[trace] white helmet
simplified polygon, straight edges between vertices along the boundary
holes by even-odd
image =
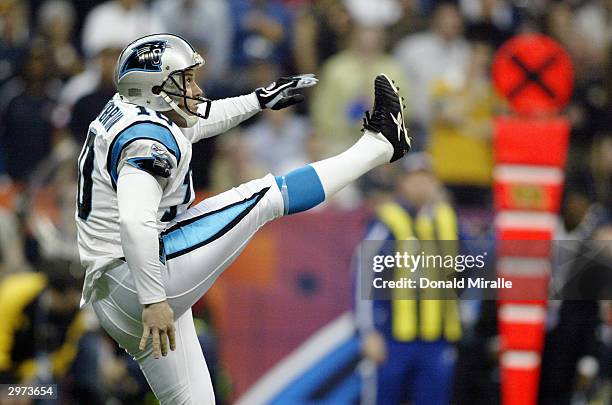
[[[168,111],[172,108],[185,119],[188,127],[194,126],[199,118],[208,118],[211,100],[201,97],[186,96],[185,70],[200,68],[205,63],[203,59],[185,39],[172,34],[156,34],[146,36],[136,40],[128,45],[119,56],[115,73],[115,81],[119,94],[132,103],[150,108],[156,111]],[[193,99],[206,104],[204,115],[189,109],[187,99]],[[185,111],[180,108],[176,102],[183,98]]]

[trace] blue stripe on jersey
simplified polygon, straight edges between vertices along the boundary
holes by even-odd
[[[168,128],[160,124],[152,122],[138,122],[125,129],[117,135],[113,141],[109,150],[109,158],[107,163],[113,186],[115,188],[118,177],[117,168],[119,163],[119,159],[124,148],[133,142],[140,139],[153,140],[163,144],[169,152],[175,156],[177,160],[177,165],[180,161],[181,153],[175,138]]]
[[[278,176],[275,178],[284,200],[285,208],[285,214],[292,214],[301,212],[312,208],[325,200],[325,193],[320,179],[312,166],[307,165],[289,173],[284,176]]]
[[[215,211],[212,211],[176,224],[162,234],[165,255],[168,260],[191,251],[217,239],[226,233],[236,225],[240,220],[246,216],[269,189],[269,187],[254,194],[250,197],[227,206]]]

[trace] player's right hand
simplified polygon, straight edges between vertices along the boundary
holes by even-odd
[[[150,335],[152,337],[153,349],[153,355],[156,359],[167,355],[168,342],[171,350],[175,350],[176,346],[175,337],[174,314],[167,301],[145,305],[142,314],[143,332],[139,346],[140,350],[144,350]]]

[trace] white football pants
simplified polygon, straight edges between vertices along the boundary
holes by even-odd
[[[261,179],[251,181],[231,190],[207,199],[176,217],[162,234],[167,270],[163,272],[167,298],[176,318],[176,351],[169,351],[167,356],[157,359],[152,356],[151,339],[144,351],[139,350],[139,343],[143,330],[141,321],[142,307],[138,300],[134,280],[126,263],[105,273],[97,282],[93,307],[102,326],[116,342],[137,360],[150,386],[162,405],[192,404],[196,405],[211,404],[215,402],[210,375],[196,333],[190,309],[206,292],[227,266],[236,258],[259,228],[269,221],[283,215],[283,198],[273,175],[268,175]]]

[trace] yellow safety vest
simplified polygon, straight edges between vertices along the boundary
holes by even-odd
[[[391,334],[398,341],[412,341],[418,338],[425,341],[434,341],[442,338],[449,341],[458,341],[461,336],[461,329],[457,301],[453,300],[439,300],[425,299],[421,300],[407,299],[392,299],[391,304]],[[414,220],[406,210],[396,203],[387,203],[380,206],[377,210],[378,218],[389,228],[395,239],[398,251],[400,251],[402,241],[413,240],[457,240],[458,233],[456,216],[452,207],[445,203],[437,203],[429,214],[420,213]]]

